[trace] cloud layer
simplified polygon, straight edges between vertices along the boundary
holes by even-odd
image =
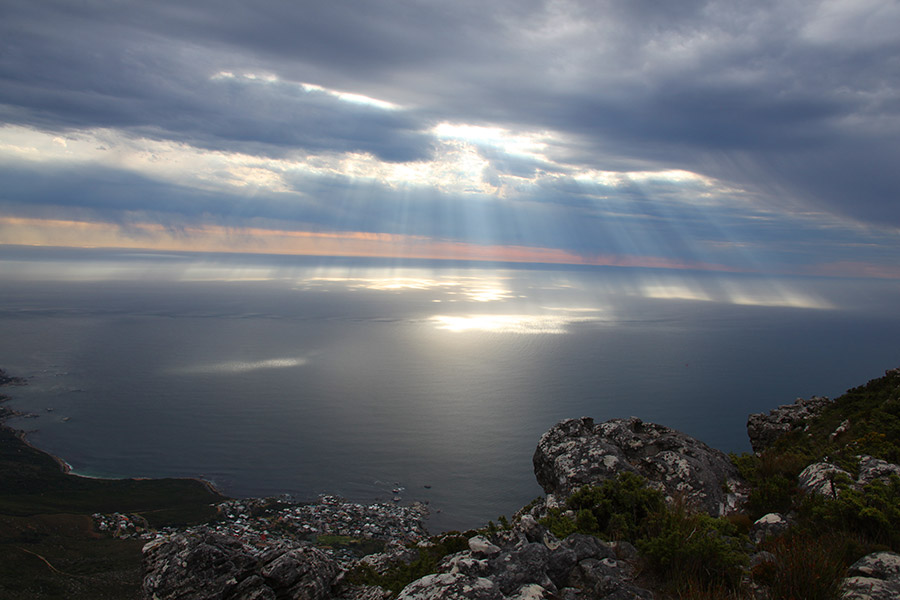
[[[0,13],[0,243],[47,243],[55,237],[73,245],[93,245],[83,227],[81,243],[57,234],[69,223],[99,223],[105,244],[138,247],[187,247],[310,253],[310,244],[266,246],[267,236],[331,239],[318,253],[391,255],[457,256],[496,258],[514,247],[558,261],[763,271],[890,276],[897,261],[900,224],[900,8],[892,1],[656,2],[332,2],[299,5],[287,2],[126,2],[6,2]]]

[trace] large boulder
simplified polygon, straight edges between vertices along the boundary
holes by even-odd
[[[819,462],[808,465],[798,476],[798,488],[805,493],[822,495],[831,498],[836,498],[839,494],[842,487],[849,486],[859,489],[875,481],[889,483],[891,476],[900,476],[900,465],[893,464],[867,455],[863,455],[859,457],[859,476],[854,480],[851,474],[845,470],[826,462]]]
[[[776,537],[786,532],[790,525],[788,521],[781,514],[775,513],[768,513],[753,523],[750,532],[750,538],[753,543],[758,544],[767,539]]]
[[[615,419],[598,424],[586,418],[563,420],[543,435],[533,456],[534,470],[538,482],[547,493],[563,499],[585,485],[598,485],[622,472],[634,472],[646,478],[650,485],[664,492],[670,498],[680,497],[696,508],[716,516],[734,512],[744,498],[745,485],[736,468],[725,454],[685,434],[664,426],[644,422],[637,418]]]
[[[859,456],[860,461],[859,466],[859,476],[856,482],[860,485],[866,485],[878,480],[887,483],[891,476],[900,476],[900,466],[892,463],[866,455]]]
[[[841,482],[848,483],[852,482],[852,476],[847,471],[828,462],[819,462],[808,465],[798,476],[798,488],[805,493],[822,495],[831,498],[836,498],[839,493]]]
[[[885,551],[867,555],[855,562],[848,570],[849,577],[844,580],[842,600],[895,600],[900,597],[900,554]]]
[[[217,598],[224,600],[264,600],[287,597],[299,600],[326,600],[332,597],[332,587],[343,572],[335,561],[318,549],[284,542],[268,546],[262,550],[249,546],[234,538],[207,530],[192,534],[178,534],[168,538],[160,538],[145,545],[143,552],[144,570],[143,590],[145,597],[157,600],[179,600]]]
[[[398,596],[398,600],[503,600],[503,596],[493,581],[485,578],[472,576],[457,572],[455,573],[442,573],[427,575],[407,585]]]
[[[832,401],[826,397],[812,397],[808,399],[799,398],[792,404],[779,406],[768,413],[749,414],[747,425],[748,434],[753,452],[760,452],[771,445],[778,439],[788,433],[805,428],[809,420],[819,415]]]

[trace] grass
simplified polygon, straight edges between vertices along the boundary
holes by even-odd
[[[12,600],[34,600],[59,598],[128,600],[140,598],[142,541],[113,539],[94,533],[92,518],[86,515],[53,514],[22,517],[0,515],[0,597]]]
[[[767,585],[774,600],[802,599],[807,600],[835,600],[840,597],[840,587],[848,565],[859,551],[853,538],[834,532],[816,535],[800,532],[792,532],[770,542],[767,547],[775,556],[775,561],[760,568],[752,574],[756,581]]]

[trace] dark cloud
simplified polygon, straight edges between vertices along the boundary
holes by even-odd
[[[365,224],[375,231],[407,230],[444,238],[530,240],[537,244],[570,244],[573,235],[634,245],[662,240],[671,252],[687,252],[676,241],[677,236],[717,240],[729,226],[711,228],[697,215],[665,204],[669,190],[654,186],[589,189],[566,177],[575,169],[687,169],[745,189],[762,206],[787,212],[822,211],[877,226],[900,226],[900,174],[900,36],[900,13],[892,3],[740,2],[725,0],[678,2],[631,1],[425,2],[314,2],[213,0],[134,2],[43,0],[39,2],[5,2],[0,10],[0,118],[11,123],[58,131],[105,127],[209,149],[268,155],[359,152],[393,162],[425,161],[436,152],[432,126],[443,121],[505,127],[511,130],[553,133],[547,160],[508,154],[502,147],[479,146],[488,182],[556,170],[559,180],[519,192],[519,197],[490,200],[419,188],[401,193],[384,185],[324,176],[293,182],[298,194],[272,194],[242,203],[226,194],[217,210],[211,197],[146,179],[132,182],[115,206],[95,205],[116,186],[67,172],[73,188],[86,190],[69,198],[94,211],[122,209],[127,204],[174,214],[225,214],[341,228]],[[634,205],[627,218],[660,224],[629,235],[603,221],[605,197]],[[397,104],[394,110],[344,99],[326,90],[301,87],[301,81]],[[748,221],[735,220],[735,236],[765,238],[770,230],[751,232]],[[50,198],[51,192],[17,180],[18,194]],[[611,242],[578,241],[585,251],[609,248]]]
[[[0,66],[2,115],[7,121],[52,129],[95,127],[117,127],[188,142],[206,148],[241,150],[243,144],[255,144],[254,148],[277,152],[287,149],[342,152],[368,152],[390,162],[425,159],[430,153],[430,138],[421,131],[428,126],[409,114],[345,101],[319,91],[305,91],[294,82],[250,80],[238,69],[236,79],[213,78],[225,67],[244,64],[250,74],[267,75],[273,70],[261,67],[257,54],[253,60],[235,59],[240,49],[197,46],[199,40],[189,32],[192,19],[200,15],[195,7],[181,11],[161,3],[156,14],[148,14],[141,7],[155,7],[153,3],[130,6],[126,3],[88,4],[83,14],[73,10],[71,3],[37,3],[25,16],[24,23],[7,22]],[[223,8],[204,12],[216,23]],[[240,16],[246,8],[229,17],[242,27]],[[269,23],[278,29],[284,24],[276,18]],[[260,40],[280,32],[259,33]],[[184,35],[173,39],[173,30]],[[159,24],[158,32],[149,26]]]

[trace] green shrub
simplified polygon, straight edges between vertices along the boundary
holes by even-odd
[[[616,478],[597,486],[583,488],[570,497],[563,508],[550,511],[542,523],[560,538],[573,533],[586,533],[609,539],[625,539],[635,543],[649,567],[676,593],[688,592],[693,597],[712,597],[725,590],[730,594],[738,585],[747,556],[743,549],[747,537],[738,533],[738,527],[734,522],[688,511],[683,505],[667,506],[662,493],[648,487],[644,479],[632,473],[622,473]],[[567,511],[574,512],[574,519],[566,515]]]
[[[746,509],[754,520],[770,512],[787,512],[792,508],[797,491],[796,487],[797,475],[813,460],[811,456],[799,451],[780,451],[773,448],[765,451],[758,455],[751,454],[731,455],[731,459],[750,486]]]
[[[379,574],[370,566],[360,562],[348,575],[348,583],[379,586],[398,594],[406,585],[422,577],[436,572],[439,563],[445,556],[459,552],[468,548],[468,538],[476,534],[473,530],[463,534],[452,532],[431,538],[432,546],[418,549],[418,557],[410,563],[399,562],[393,565],[383,574]]]
[[[727,519],[711,517],[705,514],[688,512],[684,507],[674,506],[658,512],[648,518],[645,524],[645,535],[636,542],[638,548],[651,567],[677,589],[687,585],[704,588],[719,587],[733,589],[738,586],[748,558],[744,550],[746,537],[738,534],[737,527]]]
[[[887,546],[894,550],[900,550],[900,477],[892,475],[888,483],[876,480],[858,490],[848,486],[842,488],[837,498],[826,498],[815,494],[805,498],[801,506],[801,515],[804,520],[820,529],[825,528],[839,532],[850,533],[864,536],[871,544]]]
[[[563,509],[552,509],[541,522],[558,537],[563,538],[573,533],[585,533],[608,539],[623,539],[634,540],[639,536],[642,524],[648,516],[663,509],[665,504],[663,494],[656,490],[647,487],[645,480],[634,473],[624,472],[598,486],[587,486],[577,491],[567,500]],[[575,513],[574,521],[564,515],[569,509]]]

